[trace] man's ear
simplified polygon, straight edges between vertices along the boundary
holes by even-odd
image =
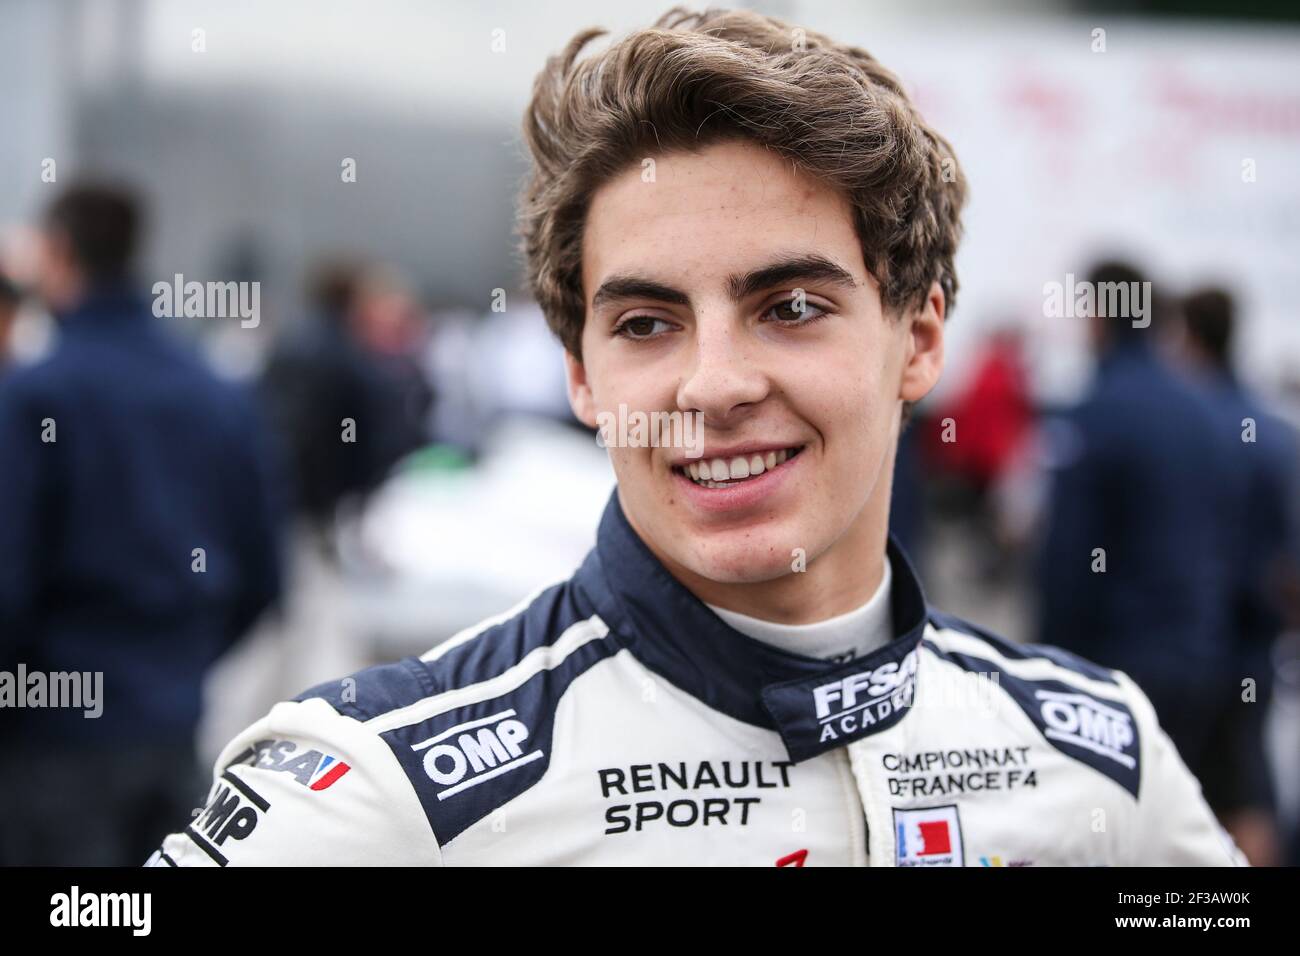
[[[569,403],[577,419],[588,427],[594,429],[598,427],[595,405],[583,363],[570,352],[565,350],[566,381]]]
[[[901,376],[899,398],[906,402],[917,402],[926,396],[938,382],[944,363],[944,321],[947,298],[938,282],[933,282],[923,305],[907,313],[905,320],[908,324],[905,358]]]

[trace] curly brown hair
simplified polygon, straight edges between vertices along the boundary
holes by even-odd
[[[585,307],[581,277],[582,234],[590,198],[600,185],[651,153],[696,149],[739,136],[773,150],[845,195],[853,207],[865,264],[879,283],[887,310],[923,304],[931,284],[938,280],[951,310],[958,286],[953,260],[961,232],[960,213],[966,197],[966,182],[950,144],[923,121],[897,78],[864,50],[753,12],[711,9],[696,13],[675,6],[651,27],[633,33],[598,54],[578,60],[583,47],[608,31],[595,27],[581,31],[538,74],[523,128],[534,166],[521,194],[518,229],[530,284],[551,328],[571,354],[580,359]]]

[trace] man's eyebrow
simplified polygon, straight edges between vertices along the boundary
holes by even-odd
[[[743,275],[732,275],[728,281],[728,290],[733,300],[740,301],[756,293],[775,286],[788,284],[797,280],[826,282],[854,289],[858,284],[851,274],[829,259],[817,254],[785,256],[773,263]]]
[[[614,275],[604,281],[593,295],[592,310],[596,309],[606,302],[624,299],[641,298],[681,305],[690,305],[689,297],[685,293],[656,281],[641,276],[631,275]]]
[[[766,289],[798,280],[827,282],[853,289],[859,284],[845,269],[823,256],[816,254],[786,256],[749,273],[730,276],[727,281],[728,292],[733,300],[739,301]],[[593,296],[592,306],[593,310],[610,301],[637,298],[690,306],[690,299],[684,292],[647,277],[629,274],[611,276],[602,283]]]

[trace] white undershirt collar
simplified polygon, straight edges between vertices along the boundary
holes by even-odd
[[[793,653],[816,658],[844,660],[871,652],[893,640],[891,589],[892,573],[890,560],[886,556],[882,579],[876,592],[868,602],[847,613],[821,621],[802,625],[786,625],[760,619],[712,605],[706,605],[731,627],[752,638]]]

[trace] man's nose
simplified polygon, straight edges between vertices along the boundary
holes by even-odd
[[[729,319],[711,321],[706,318],[698,322],[695,334],[692,366],[679,383],[677,399],[680,409],[702,412],[708,420],[719,424],[762,401],[771,389],[767,373],[761,368],[755,348],[739,325]]]

